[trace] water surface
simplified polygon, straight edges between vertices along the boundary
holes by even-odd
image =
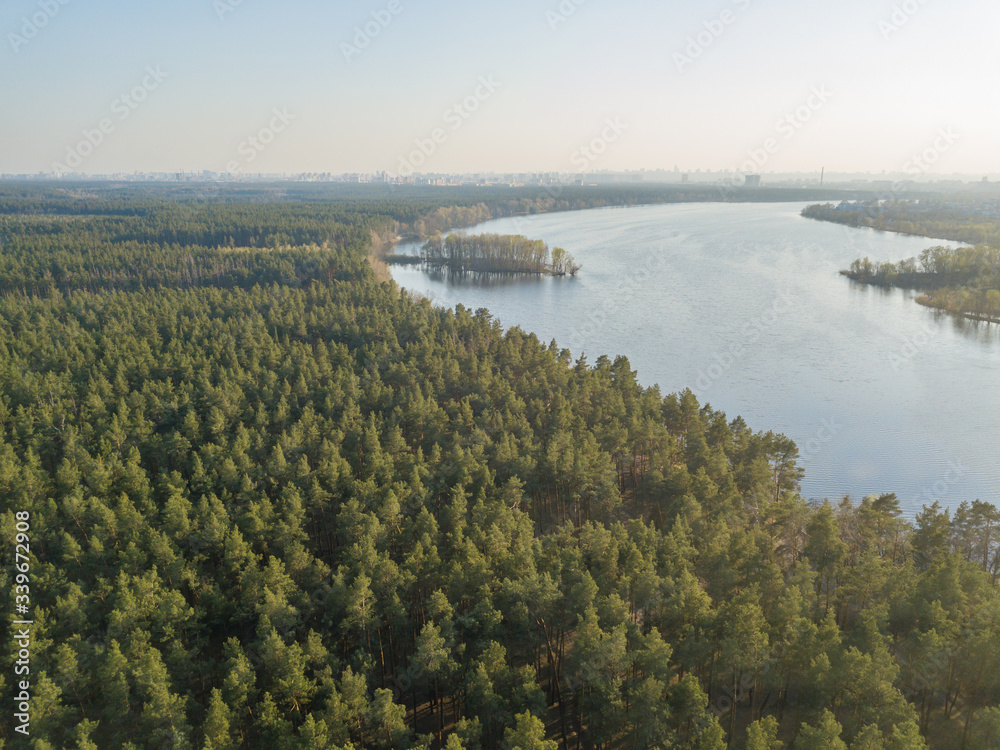
[[[1000,498],[1000,387],[1000,327],[958,320],[915,304],[915,292],[857,285],[837,273],[858,257],[895,261],[916,255],[930,245],[951,243],[859,229],[804,219],[797,204],[688,204],[594,210],[503,219],[481,225],[470,232],[520,233],[566,249],[584,266],[577,278],[453,279],[411,267],[393,266],[393,276],[402,286],[447,306],[487,307],[505,326],[517,325],[593,361],[601,354],[627,356],[643,385],[659,384],[665,394],[690,387],[700,398],[731,417],[742,415],[753,429],[784,432],[798,443],[806,474],[802,487],[805,497],[833,499],[896,491],[908,517],[935,500],[951,508],[963,500]]]

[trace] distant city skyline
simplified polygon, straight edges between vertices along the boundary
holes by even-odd
[[[1000,188],[1000,173],[928,173],[916,176],[901,172],[842,172],[831,170],[800,172],[745,172],[699,168],[683,170],[677,169],[596,170],[588,172],[565,172],[538,170],[518,172],[500,172],[485,170],[462,172],[416,172],[405,177],[383,170],[371,172],[332,172],[326,171],[292,172],[233,172],[206,170],[175,171],[141,170],[94,173],[78,171],[40,171],[32,173],[0,173],[0,180],[128,180],[133,179],[231,181],[276,179],[306,181],[312,180],[378,182],[401,184],[416,183],[437,179],[458,180],[469,179],[529,182],[552,181],[585,183],[613,179],[618,182],[678,183],[707,184],[720,180],[741,181],[747,177],[760,178],[763,185],[793,181],[825,183],[864,182],[880,183],[884,182],[914,185],[929,185],[959,183],[974,185],[986,184],[994,188]]]
[[[1000,113],[990,92],[1000,58],[992,39],[1000,8],[968,0],[943,5],[922,0],[806,6],[786,0],[726,0],[711,4],[651,4],[637,0],[555,0],[483,6],[449,0],[422,6],[410,0],[377,0],[331,6],[318,0],[294,0],[280,5],[259,0],[186,0],[150,7],[112,0],[97,5],[69,0],[12,0],[0,11],[2,96],[0,174],[225,173],[231,175],[386,172],[398,180],[420,174],[656,171],[809,174],[901,175],[915,181],[1000,174],[1000,148],[993,126]]]

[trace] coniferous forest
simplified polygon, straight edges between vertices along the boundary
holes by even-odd
[[[518,197],[275,195],[235,189],[193,198],[163,189],[106,191],[22,186],[0,190],[0,527],[5,547],[0,582],[7,616],[18,581],[12,558],[22,519],[30,518],[31,740],[14,733],[9,706],[0,721],[0,747],[155,750],[446,748],[450,750],[672,748],[691,750],[1000,748],[1000,511],[972,498],[952,512],[929,506],[911,524],[892,495],[806,504],[793,441],[698,402],[691,391],[669,394],[641,386],[625,355],[592,360],[493,319],[487,310],[444,310],[401,292],[369,259],[382,237],[432,228],[464,211],[468,224],[514,211]],[[13,696],[17,644],[3,637],[0,693]]]

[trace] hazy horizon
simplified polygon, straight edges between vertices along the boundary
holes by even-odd
[[[902,173],[917,179],[944,174],[1000,173],[1000,148],[987,127],[997,113],[986,93],[1000,56],[989,42],[1000,9],[966,0],[947,6],[916,0],[803,7],[785,1],[736,0],[682,7],[572,0],[484,7],[448,2],[419,7],[410,0],[379,0],[332,8],[313,1],[272,6],[251,0],[183,0],[168,7],[139,7],[116,0],[97,7],[68,0],[16,0],[0,14],[5,32],[2,128],[6,138],[0,164],[2,173],[69,171],[97,174],[120,172],[361,173],[577,172],[672,169],[757,172]]]

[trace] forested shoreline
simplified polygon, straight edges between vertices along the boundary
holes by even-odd
[[[987,214],[985,208],[976,209],[978,216],[970,218],[969,207],[961,211],[953,207],[940,207],[933,203],[925,205],[903,201],[886,205],[876,201],[867,203],[843,204],[838,208],[831,204],[810,206],[803,210],[803,216],[820,220],[936,238],[980,242],[973,247],[952,248],[937,246],[926,249],[919,256],[897,262],[873,261],[869,258],[857,259],[840,273],[855,281],[876,286],[915,289],[925,292],[915,300],[922,305],[974,320],[1000,324],[1000,208],[995,216]]]
[[[1000,201],[971,196],[956,197],[952,199],[924,197],[918,200],[907,199],[894,196],[890,199],[874,199],[842,202],[836,206],[830,203],[809,205],[801,214],[807,218],[843,224],[857,228],[869,228],[937,239],[949,240],[977,245],[1000,245]]]
[[[854,260],[849,269],[840,272],[858,282],[888,287],[895,286],[926,291],[916,300],[921,304],[973,319],[989,322],[1000,322],[1000,247],[983,246],[952,249],[940,246],[927,249],[919,257],[897,262],[873,262],[867,258]]]
[[[0,188],[0,530],[13,550],[16,512],[29,512],[32,540],[32,748],[265,748],[274,749],[724,748],[977,749],[1000,748],[1000,511],[989,502],[965,502],[952,514],[935,505],[907,522],[893,494],[810,506],[802,497],[796,444],[699,403],[691,391],[667,395],[639,385],[627,357],[588,359],[516,328],[506,329],[485,310],[442,310],[378,278],[369,260],[376,239],[418,222],[455,224],[454,205],[355,197],[333,200],[234,193],[190,199],[156,193],[70,195],[53,188]],[[15,643],[3,639],[0,694],[11,695]],[[13,567],[3,566],[0,587],[12,612]],[[24,746],[7,722],[0,722],[0,747]]]

